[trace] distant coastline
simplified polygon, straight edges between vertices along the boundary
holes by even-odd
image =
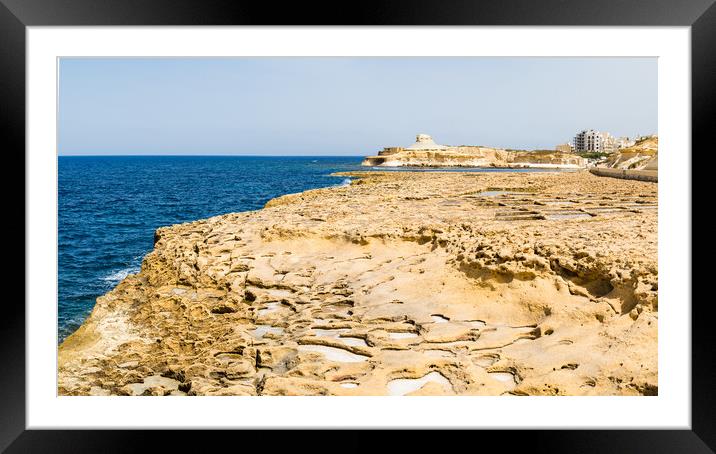
[[[587,163],[585,159],[572,153],[566,153],[558,151],[518,151],[479,146],[448,146],[436,144],[428,134],[417,134],[415,143],[407,147],[386,147],[376,155],[366,157],[362,162],[362,166],[393,167],[403,166],[416,167],[480,167],[578,169],[585,168]]]

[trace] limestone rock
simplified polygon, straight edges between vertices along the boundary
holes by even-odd
[[[141,269],[99,299],[88,320],[59,346],[58,393],[64,395],[532,395],[650,395],[658,393],[657,344],[658,310],[657,185],[645,182],[602,178],[586,173],[464,173],[356,172],[351,186],[316,190],[274,198],[263,210],[230,214],[158,229],[154,250],[145,257]]]

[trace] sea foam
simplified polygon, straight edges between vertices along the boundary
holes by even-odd
[[[139,272],[141,268],[138,266],[130,266],[132,267],[125,268],[111,273],[101,278],[101,280],[108,283],[113,285],[118,283],[125,279],[129,274],[133,274]]]

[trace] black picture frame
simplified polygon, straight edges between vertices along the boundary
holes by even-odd
[[[4,127],[5,156],[11,155],[17,159],[14,169],[25,166],[25,89],[26,27],[33,26],[301,25],[430,25],[643,26],[691,26],[692,104],[692,148],[708,152],[716,101],[714,85],[716,81],[716,7],[713,0],[555,0],[449,1],[429,0],[336,2],[292,3],[249,2],[242,0],[0,0],[0,122]],[[510,451],[518,450],[561,452],[712,452],[716,449],[716,400],[713,346],[715,342],[711,319],[707,315],[710,299],[695,301],[692,307],[692,407],[691,430],[578,430],[480,431],[480,443],[496,441]],[[152,438],[161,442],[164,450],[205,449],[217,441],[237,442],[236,436],[227,431],[207,435],[190,431],[153,431],[25,430],[25,310],[22,304],[6,299],[0,317],[0,342],[3,370],[0,374],[0,450],[12,452],[130,452],[148,446]],[[346,433],[335,430],[333,434],[342,441],[333,448],[365,451],[374,447],[372,438],[361,431]],[[422,431],[401,436],[396,447],[403,450],[416,446],[426,448],[433,442],[445,449],[444,436]],[[316,435],[293,432],[286,436],[257,436],[273,450],[283,443],[299,446],[314,439]],[[6,195],[18,191],[9,181],[4,182]],[[23,232],[25,246],[32,240]]]

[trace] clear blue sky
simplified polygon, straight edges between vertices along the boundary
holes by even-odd
[[[589,128],[608,131],[617,136],[657,133],[657,58],[486,58],[482,57],[284,58],[66,58],[60,59],[59,96],[59,155],[176,154],[370,155],[386,146],[409,146],[417,133],[431,134],[437,143],[452,145],[479,145],[528,149],[549,148],[572,139],[576,131]]]

